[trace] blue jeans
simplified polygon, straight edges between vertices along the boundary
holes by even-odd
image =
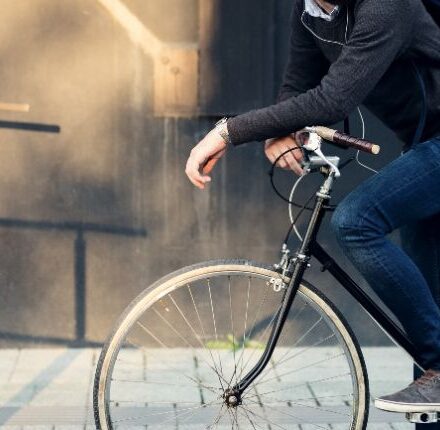
[[[425,369],[432,368],[440,371],[440,136],[429,141],[420,143],[409,149],[361,184],[344,198],[333,214],[331,221],[332,228],[343,251],[384,303],[393,313],[401,323],[409,338],[418,350],[422,360],[421,364]],[[402,240],[402,248],[391,242],[386,235],[399,227]]]

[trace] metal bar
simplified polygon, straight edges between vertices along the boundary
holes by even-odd
[[[85,339],[86,327],[86,242],[82,231],[78,230],[74,245],[74,260],[75,292],[75,335],[76,341],[81,342]]]
[[[142,228],[130,228],[119,226],[100,224],[77,222],[63,222],[41,221],[22,220],[18,219],[0,218],[0,227],[21,228],[40,230],[45,230],[76,231],[80,230],[84,232],[92,232],[104,234],[112,234],[128,236],[146,236],[147,234],[146,230]]]
[[[60,126],[51,124],[33,123],[26,122],[8,121],[0,120],[0,128],[15,129],[15,130],[32,131],[40,132],[55,133],[60,133],[61,129]]]
[[[10,332],[0,331],[0,341],[4,340],[8,342],[27,343],[33,343],[63,346],[70,348],[102,348],[104,344],[103,342],[92,341],[88,341],[84,340],[83,342],[79,343],[75,340],[71,338],[63,337],[48,336],[32,335],[28,335]]]

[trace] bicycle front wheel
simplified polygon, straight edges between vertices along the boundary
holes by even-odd
[[[96,371],[93,399],[96,427],[107,430],[119,428],[177,429],[289,429],[298,428],[363,430],[367,423],[369,399],[367,374],[361,350],[348,324],[330,301],[307,282],[302,282],[269,365],[265,369],[234,405],[227,396],[228,391],[255,365],[263,352],[276,314],[281,304],[283,293],[274,291],[272,281],[280,276],[269,267],[245,260],[220,260],[202,263],[182,269],[159,280],[140,294],[123,313],[102,351]]]

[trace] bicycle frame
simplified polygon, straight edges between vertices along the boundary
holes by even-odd
[[[335,261],[320,245],[316,240],[316,236],[319,230],[325,214],[328,210],[324,204],[329,200],[335,173],[333,169],[321,167],[321,171],[325,176],[324,183],[316,194],[314,206],[307,228],[306,233],[298,251],[288,261],[290,281],[284,291],[284,296],[265,349],[258,363],[229,391],[229,395],[240,396],[260,374],[269,362],[277,343],[306,269],[311,265],[307,262],[314,256],[322,265],[322,271],[328,271],[342,286],[363,308],[392,340],[407,352],[421,369],[419,356],[414,346],[403,331],[375,302]]]

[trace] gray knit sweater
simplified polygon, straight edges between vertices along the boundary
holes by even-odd
[[[406,146],[412,143],[423,105],[421,87],[414,70],[415,63],[425,84],[427,95],[427,119],[421,141],[440,134],[440,30],[422,4],[422,0],[351,0],[350,6],[342,9],[332,22],[310,16],[304,12],[304,0],[293,0],[290,47],[287,64],[277,103],[230,118],[227,124],[232,143],[238,145],[246,142],[284,136],[310,125],[331,125],[343,119],[362,103],[396,133]]]

